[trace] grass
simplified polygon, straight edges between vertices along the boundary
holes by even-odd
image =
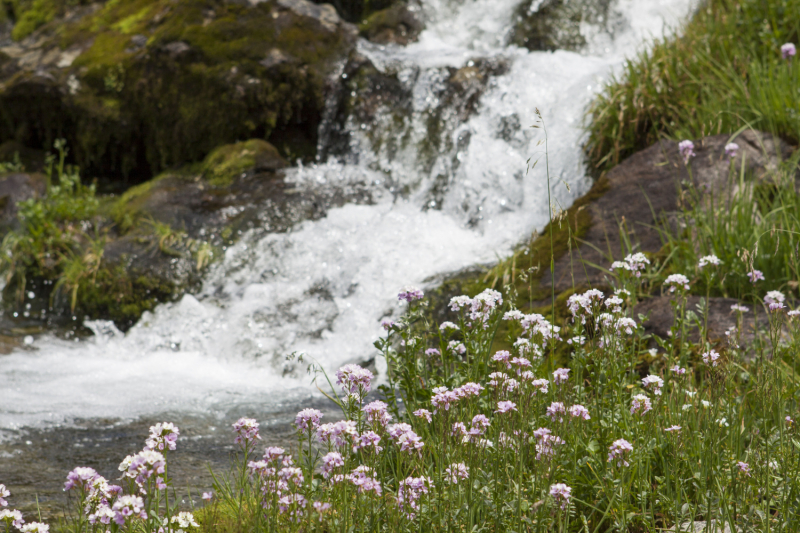
[[[647,51],[628,61],[619,77],[611,79],[588,109],[588,138],[586,150],[593,168],[609,169],[631,154],[652,144],[661,138],[692,139],[719,133],[731,133],[743,127],[750,127],[774,133],[793,143],[800,141],[800,102],[796,97],[800,88],[800,69],[797,58],[789,62],[781,58],[780,47],[784,42],[796,42],[800,33],[800,4],[791,0],[708,0],[684,27],[680,37],[670,37],[659,41]]]

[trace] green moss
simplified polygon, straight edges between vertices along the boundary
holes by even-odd
[[[221,146],[213,151],[207,156],[202,165],[203,176],[212,186],[223,187],[230,185],[236,177],[249,170],[258,166],[260,162],[267,160],[280,160],[280,156],[275,147],[265,141],[258,139],[252,139],[244,142]]]
[[[16,18],[16,22],[12,31],[12,38],[18,41],[23,39],[28,36],[41,26],[53,20],[59,13],[63,7],[64,2],[53,0],[39,0],[25,1],[19,0],[13,4]]]

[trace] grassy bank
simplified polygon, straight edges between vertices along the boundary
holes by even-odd
[[[586,149],[592,165],[601,170],[610,168],[632,153],[651,145],[660,138],[693,139],[708,135],[733,132],[745,126],[774,133],[796,144],[800,138],[800,102],[796,97],[800,83],[800,69],[797,57],[789,61],[782,57],[780,46],[787,42],[797,42],[800,29],[800,4],[789,0],[708,0],[682,30],[680,37],[672,37],[659,41],[649,50],[628,61],[621,74],[604,88],[589,109],[589,137]]]

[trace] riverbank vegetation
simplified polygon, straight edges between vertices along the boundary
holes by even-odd
[[[742,128],[753,128],[773,133],[795,144],[800,140],[800,105],[796,97],[800,82],[800,68],[796,59],[782,57],[781,44],[796,42],[800,31],[800,5],[790,0],[746,0],[735,2],[724,0],[710,0],[702,5],[682,30],[679,38],[667,37],[627,62],[621,74],[605,86],[588,110],[589,137],[587,151],[591,165],[600,170],[609,169],[628,156],[663,138],[694,139],[719,133],[731,133]]]

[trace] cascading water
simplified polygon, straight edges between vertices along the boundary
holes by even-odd
[[[506,45],[518,0],[424,0],[426,28],[416,43],[404,47],[359,43],[359,51],[382,73],[396,80],[407,100],[403,117],[388,104],[377,109],[374,122],[366,124],[351,116],[340,125],[347,142],[340,155],[314,166],[292,168],[285,178],[300,190],[356,188],[370,192],[373,203],[332,208],[324,218],[299,224],[291,232],[276,234],[256,229],[245,235],[212,270],[199,293],[157,308],[124,336],[105,322],[88,324],[97,334],[88,340],[69,342],[48,335],[0,359],[0,427],[11,437],[18,428],[69,424],[76,419],[128,419],[195,413],[227,419],[235,413],[249,413],[263,419],[310,396],[313,390],[300,368],[287,367],[282,356],[294,351],[305,351],[329,371],[346,362],[367,360],[373,356],[372,342],[380,334],[379,319],[402,312],[395,295],[404,284],[434,284],[439,277],[476,264],[491,262],[548,221],[547,191],[543,163],[526,175],[526,159],[543,155],[539,130],[530,130],[538,107],[547,123],[550,170],[555,198],[564,208],[588,187],[581,152],[582,118],[586,104],[606,77],[644,42],[677,25],[689,12],[691,0],[621,0],[612,6],[616,14],[613,32],[590,25],[581,29],[588,43],[582,52],[534,52]],[[454,76],[481,78],[481,86],[467,110],[463,99],[445,97]],[[480,71],[488,61],[500,67]]]

